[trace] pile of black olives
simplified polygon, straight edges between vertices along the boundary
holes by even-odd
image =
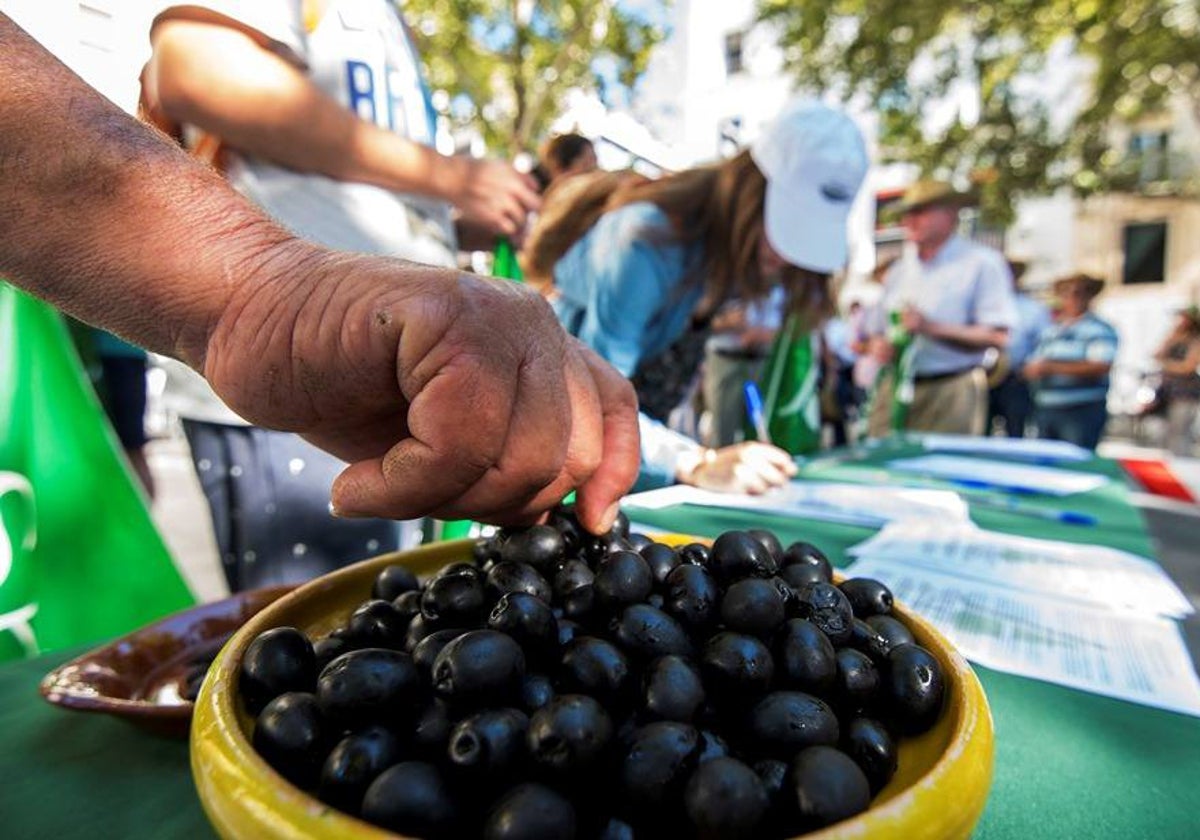
[[[403,566],[387,567],[345,625],[313,643],[295,628],[275,628],[254,639],[243,659],[238,688],[247,709],[256,718],[252,740],[259,753],[286,778],[334,807],[406,836],[508,838],[791,837],[861,813],[897,769],[897,738],[927,730],[939,716],[945,690],[939,663],[891,613],[892,593],[877,580],[853,579],[834,585],[829,560],[808,542],[783,547],[769,531],[727,531],[712,544],[672,548],[630,532],[624,517],[602,538],[582,532],[569,509],[559,509],[547,525],[503,531],[475,543],[473,562],[455,563],[422,584]]]

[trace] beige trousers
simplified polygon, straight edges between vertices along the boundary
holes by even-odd
[[[983,435],[985,430],[988,405],[987,377],[983,368],[973,368],[958,375],[936,380],[915,382],[913,403],[909,407],[906,430],[956,434]],[[890,417],[893,386],[891,374],[885,373],[881,378],[875,393],[868,423],[868,432],[871,437],[884,437],[890,433]]]

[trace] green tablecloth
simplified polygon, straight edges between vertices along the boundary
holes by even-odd
[[[996,729],[994,786],[976,834],[978,838],[1119,837],[1191,838],[1200,835],[1200,821],[1191,805],[1200,775],[1200,719],[1169,713],[978,667],[977,671],[989,699]],[[1062,524],[988,508],[971,511],[973,521],[985,528],[1030,536],[1103,544],[1151,557],[1155,556],[1141,512],[1130,503],[1127,480],[1118,464],[1098,458],[1072,468],[1107,475],[1114,480],[1100,489],[1064,500],[1035,497],[1022,498],[1022,504],[1067,508],[1098,517],[1097,527]],[[682,506],[653,511],[630,507],[625,510],[636,523],[711,537],[732,528],[765,527],[774,530],[785,543],[803,538],[823,548],[840,565],[846,565],[841,555],[846,548],[870,536],[872,529],[709,508]],[[804,479],[883,484],[890,478],[883,468],[887,459],[920,454],[917,446],[896,444],[815,461],[801,469]]]
[[[977,835],[981,838],[1098,837],[1191,838],[1199,833],[1191,802],[1200,774],[1200,721],[979,668],[991,705],[997,730],[995,783]],[[39,678],[74,651],[0,667],[0,836],[7,838],[202,838],[212,836],[192,787],[185,743],[160,739],[103,716],[64,712],[47,705],[36,695]],[[1098,516],[1102,524],[1095,529],[1055,524],[990,510],[981,511],[975,520],[988,528],[1081,541],[1096,541],[1152,556],[1150,540],[1139,511],[1131,504],[1118,466],[1098,460],[1082,467],[1118,479],[1104,488],[1071,500],[1071,507]],[[711,536],[728,529],[760,525],[775,529],[783,540],[810,539],[834,555],[870,534],[866,529],[700,508],[678,508],[659,511],[628,510],[638,522]],[[806,477],[843,480],[877,480],[882,459],[904,453],[896,449],[850,460],[818,462],[805,469]]]

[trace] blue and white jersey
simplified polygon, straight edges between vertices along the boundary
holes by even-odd
[[[1118,336],[1113,326],[1089,312],[1073,322],[1052,324],[1044,333],[1030,359],[1067,362],[1083,361],[1112,363],[1116,355]],[[1047,376],[1033,383],[1035,403],[1040,406],[1057,407],[1104,401],[1109,387],[1109,378],[1107,374],[1100,378],[1091,378],[1063,375]]]
[[[210,0],[167,8],[156,20],[195,17],[196,6],[210,9],[261,36],[267,48],[303,69],[317,87],[361,118],[420,144],[433,145],[435,128],[434,114],[415,49],[397,7],[391,0],[330,0],[306,3],[301,0]],[[226,176],[232,185],[296,234],[335,249],[396,256],[433,265],[454,266],[456,247],[449,204],[429,197],[396,192],[368,184],[346,182],[311,173],[301,173],[231,149],[227,151]]]

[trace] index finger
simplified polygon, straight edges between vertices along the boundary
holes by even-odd
[[[618,511],[619,500],[632,486],[637,477],[640,461],[640,440],[637,418],[637,400],[632,384],[592,351],[577,343],[577,348],[593,378],[601,403],[603,430],[603,449],[599,466],[579,487],[577,493],[576,514],[582,526],[593,533],[603,533],[611,527]]]

